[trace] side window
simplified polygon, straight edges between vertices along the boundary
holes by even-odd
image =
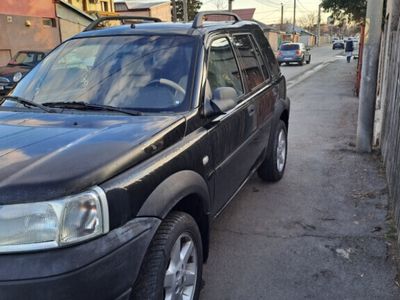
[[[260,68],[259,61],[258,61],[256,52],[250,39],[249,35],[235,35],[233,38],[234,44],[238,51],[239,58],[241,62],[243,68],[243,72],[249,89],[252,90],[259,85],[264,82],[264,77]]]
[[[262,55],[261,51],[259,47],[255,41],[254,37],[252,35],[251,38],[254,46],[255,52],[256,50],[256,55],[258,59],[262,69],[265,79],[268,80],[270,79],[270,76],[266,66],[265,61]]]
[[[271,74],[274,78],[280,74],[280,70],[279,65],[270,45],[267,38],[261,30],[256,30],[254,33],[255,35],[262,52],[267,61],[268,68],[271,72]]]
[[[239,96],[243,94],[243,88],[240,73],[235,58],[232,48],[227,38],[220,38],[213,41],[210,48],[208,64],[208,72],[207,76],[209,87],[211,90],[211,92],[220,87],[230,87],[234,88]]]
[[[39,61],[43,60],[44,56],[44,54],[40,53],[37,55],[37,62],[41,62]]]

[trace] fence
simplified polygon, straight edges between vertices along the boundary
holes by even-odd
[[[390,29],[386,36],[386,46],[385,53],[387,53],[386,62],[384,67],[384,71],[387,75],[382,85],[384,97],[383,119],[381,137],[381,150],[385,165],[390,194],[393,201],[396,223],[399,232],[400,230],[400,21],[396,30],[392,31]]]

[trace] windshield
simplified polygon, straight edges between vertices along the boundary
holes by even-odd
[[[12,59],[9,63],[9,64],[14,65],[34,65],[35,63],[35,57],[36,53],[30,52],[18,52]]]
[[[283,44],[282,46],[281,44],[281,49],[279,50],[299,50],[299,45],[297,44]]]
[[[179,111],[188,110],[190,103],[186,91],[190,90],[189,86],[189,78],[194,52],[194,38],[183,36],[115,36],[111,37],[99,37],[69,40],[51,53],[18,84],[12,95],[43,104],[51,102],[80,102],[146,111]]]

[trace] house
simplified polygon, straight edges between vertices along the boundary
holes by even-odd
[[[143,2],[119,0],[114,1],[115,8],[115,12],[121,15],[130,16],[134,16],[155,17],[160,19],[163,21],[171,21],[172,16],[171,13],[171,1],[154,2],[148,3],[150,2]]]
[[[85,28],[92,22],[96,19],[92,16],[77,8],[69,3],[71,1],[61,0],[56,1],[56,15],[60,29],[59,31],[60,35],[60,40],[64,41],[69,38],[80,32]]]
[[[19,50],[39,50],[44,51],[53,48],[61,42],[56,16],[55,5],[54,1],[44,0],[0,0],[0,26],[1,30],[0,39],[0,65],[5,65]]]
[[[51,50],[63,41],[80,32],[95,19],[93,17],[73,6],[66,0],[21,0],[17,1],[13,0],[0,0],[0,26],[1,30],[0,39],[0,65],[5,65],[19,50],[37,50],[44,51]]]
[[[74,7],[79,9],[79,10],[91,15],[101,16],[114,15],[114,5],[113,0],[64,0]]]
[[[250,9],[238,9],[232,10],[232,13],[234,13],[239,16],[242,20],[253,20],[255,11],[257,9],[253,8],[248,8]],[[229,17],[221,15],[209,15],[211,16],[207,16],[207,21],[222,21],[229,20]]]

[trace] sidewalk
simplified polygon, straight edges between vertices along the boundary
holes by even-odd
[[[292,103],[289,137],[288,163],[284,179],[276,184],[265,184],[255,176],[215,223],[212,231],[210,257],[204,271],[205,286],[202,292],[201,300],[225,299],[400,299],[400,292],[395,282],[397,272],[394,260],[390,257],[391,241],[384,237],[390,235],[390,225],[386,222],[388,199],[385,179],[378,158],[370,155],[360,155],[355,152],[355,141],[358,99],[352,97],[355,63],[347,64],[343,58],[326,67],[289,91]]]

